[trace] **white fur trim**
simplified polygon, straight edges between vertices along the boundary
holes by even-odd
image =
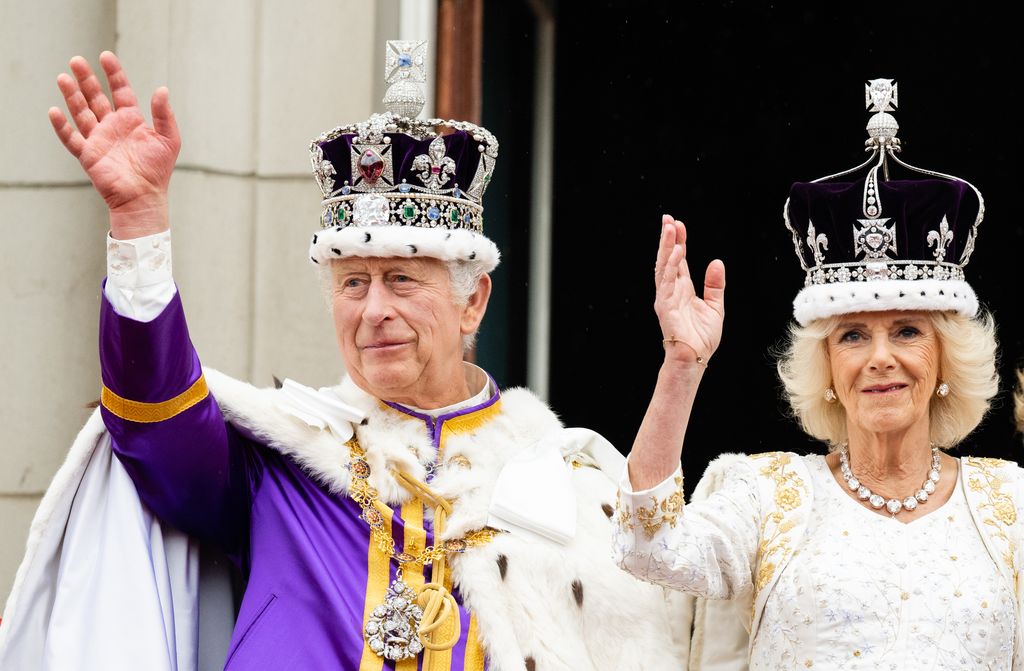
[[[316,233],[310,246],[310,256],[316,263],[323,264],[331,260],[350,256],[365,257],[429,257],[447,261],[455,260],[479,263],[484,272],[490,272],[499,264],[500,254],[495,244],[484,235],[463,229],[429,228],[413,226],[389,225],[385,226],[354,226],[327,229]]]
[[[452,577],[477,620],[490,667],[495,671],[522,671],[529,657],[537,668],[582,671],[673,671],[684,667],[686,634],[682,594],[641,582],[618,568],[611,557],[611,507],[615,500],[615,479],[623,463],[600,438],[579,430],[568,430],[561,453],[568,462],[586,464],[570,472],[577,510],[577,534],[566,546],[502,533],[494,542],[451,557]],[[515,453],[561,426],[557,416],[528,390],[515,389],[502,392],[500,413],[474,429],[451,434],[445,439],[442,466],[430,486],[453,503],[453,511],[442,539],[456,537],[484,524],[498,472]],[[205,376],[225,418],[293,460],[329,490],[343,496],[348,480],[348,450],[328,430],[318,430],[279,409],[281,390],[256,388],[206,367]],[[367,411],[366,423],[355,427],[372,469],[371,482],[382,499],[393,506],[410,497],[387,471],[404,470],[423,480],[425,463],[433,462],[436,452],[423,422],[387,407],[347,381],[335,389],[342,399]],[[33,526],[26,557],[0,633],[1,640],[37,623],[18,616],[26,606],[20,600],[29,563],[38,564],[42,528],[60,529],[94,447],[105,435],[98,411],[86,425],[43,500]],[[27,664],[0,664],[4,668],[34,668]]]
[[[966,281],[925,279],[921,280],[886,280],[837,283],[807,286],[799,292],[793,303],[795,319],[802,327],[816,320],[842,314],[891,310],[923,310],[954,311],[971,318],[977,314],[979,304],[975,292]]]
[[[617,567],[611,557],[611,519],[607,516],[615,500],[615,481],[623,462],[600,437],[579,429],[567,429],[560,451],[567,462],[593,464],[570,471],[577,510],[577,534],[564,546],[511,533],[501,534],[494,542],[452,557],[449,568],[467,606],[476,616],[490,667],[496,671],[523,670],[525,658],[533,658],[537,669],[571,669],[583,671],[672,670],[683,668],[687,654],[683,594],[638,581]],[[556,415],[527,389],[502,391],[500,413],[479,427],[446,436],[441,468],[430,482],[432,490],[452,502],[453,511],[439,540],[463,536],[467,531],[485,526],[497,476],[509,458],[562,426]],[[348,450],[330,435],[274,408],[278,390],[257,389],[206,368],[208,383],[226,417],[298,462],[310,476],[342,496],[348,482]],[[433,462],[437,454],[423,422],[372,399],[347,380],[334,389],[344,401],[366,410],[367,420],[354,428],[371,467],[370,482],[392,508],[411,498],[388,471],[402,470],[424,480],[426,464]]]

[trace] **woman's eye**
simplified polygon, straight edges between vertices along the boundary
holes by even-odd
[[[400,274],[392,276],[392,281],[401,283],[402,282],[407,282],[411,281],[411,278],[405,275]]]
[[[904,327],[899,330],[899,335],[902,337],[913,337],[920,334],[920,332],[917,328],[911,327]]]
[[[857,331],[848,331],[841,336],[840,342],[856,342],[861,340],[861,334]]]

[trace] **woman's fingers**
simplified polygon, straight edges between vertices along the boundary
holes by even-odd
[[[106,75],[115,109],[119,109],[123,107],[135,107],[138,103],[135,95],[116,55],[109,51],[105,51],[100,54],[100,63]]]
[[[680,262],[683,257],[683,249],[681,245],[675,244],[667,261],[664,271],[662,272],[660,284],[662,290],[668,293],[663,297],[667,298],[672,295],[676,281],[680,276]]]
[[[664,271],[666,267],[674,245],[674,230],[671,224],[672,218],[665,214],[663,218],[658,250],[655,267],[655,280],[656,284],[660,284]]]
[[[102,89],[100,82],[86,60],[80,56],[75,56],[70,61],[69,65],[73,73],[90,109],[98,121],[102,121],[105,116],[112,111],[110,103]]]
[[[680,276],[689,276],[688,265],[686,261],[686,250],[687,233],[684,224],[680,221],[673,219],[671,224],[675,231],[675,235],[676,243],[682,247],[682,255],[678,271]]]
[[[705,274],[703,298],[704,302],[721,315],[724,315],[724,297],[726,282],[725,269],[724,264],[721,260],[715,259],[709,264]]]
[[[67,119],[63,111],[56,107],[51,107],[48,112],[49,119],[58,137],[62,143],[73,156],[79,158],[84,147],[85,139],[74,127]]]

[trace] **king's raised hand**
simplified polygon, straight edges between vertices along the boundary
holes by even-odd
[[[86,59],[76,55],[69,63],[73,77],[62,72],[56,80],[65,101],[73,124],[57,106],[49,109],[49,118],[60,140],[72,155],[77,158],[97,191],[107,204],[110,212],[111,234],[118,239],[141,237],[168,229],[167,190],[180,147],[180,137],[165,86],[156,90],[151,101],[153,126],[147,125],[121,64],[113,53],[105,50],[99,59],[109,85],[112,101],[107,98],[98,79]]]
[[[724,316],[725,267],[720,260],[713,260],[706,269],[702,298],[696,295],[686,260],[686,230],[683,223],[666,214],[662,222],[662,230],[655,269],[656,296],[655,307],[665,341],[666,362],[700,365],[706,364],[718,347],[721,340]]]

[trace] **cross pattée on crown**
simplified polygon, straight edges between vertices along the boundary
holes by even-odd
[[[427,41],[416,41],[391,40],[386,42],[385,67],[385,81],[389,85],[383,100],[386,110],[401,117],[416,118],[424,107],[426,100],[422,85],[426,80],[426,63]]]
[[[898,106],[898,92],[897,85],[893,79],[873,79],[865,84],[865,104],[868,111],[873,112],[886,112],[895,111]]]

